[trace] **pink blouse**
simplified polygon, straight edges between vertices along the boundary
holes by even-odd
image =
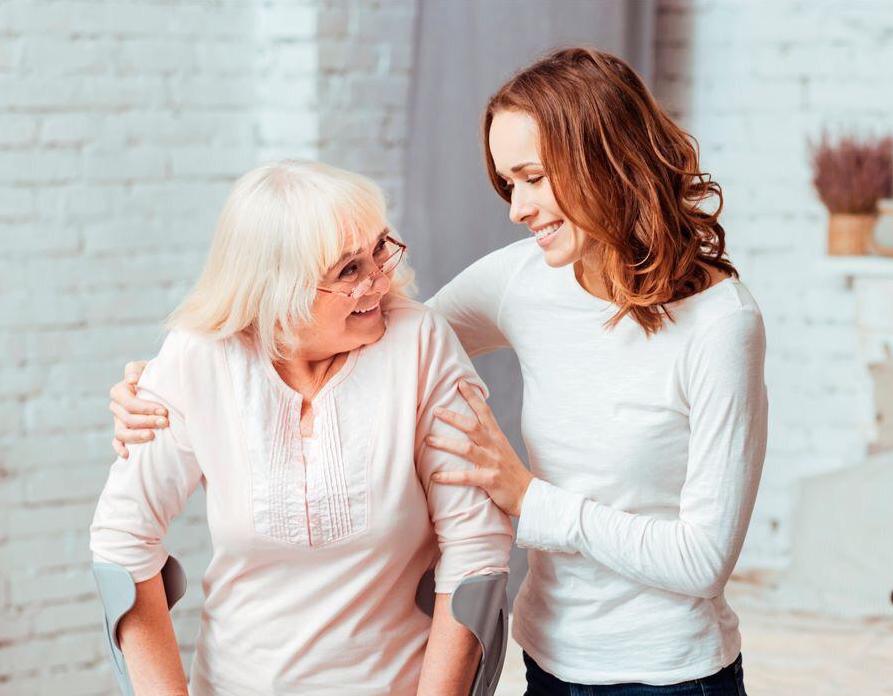
[[[464,575],[506,569],[512,538],[511,524],[480,489],[430,484],[432,472],[471,466],[460,459],[424,445],[430,432],[462,437],[432,415],[437,406],[471,413],[455,386],[461,377],[483,386],[448,323],[420,304],[398,299],[386,313],[387,331],[380,341],[352,352],[339,372],[322,388],[313,401],[314,431],[311,439],[302,439],[299,425],[302,397],[285,384],[252,342],[241,337],[216,341],[185,332],[173,331],[140,380],[141,397],[164,403],[169,408],[171,427],[157,432],[154,441],[132,447],[130,459],[115,461],[99,501],[90,534],[95,560],[123,565],[138,583],[157,575],[168,556],[162,544],[167,527],[199,484],[205,487],[213,556],[203,580],[205,599],[189,687],[193,695],[301,694],[414,695],[431,621],[414,602],[419,577],[435,563],[436,592],[450,594]]]

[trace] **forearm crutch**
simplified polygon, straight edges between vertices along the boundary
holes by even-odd
[[[473,633],[481,648],[481,658],[469,696],[494,696],[503,667],[508,639],[508,629],[507,572],[467,576],[460,583],[453,593],[450,606],[453,618]],[[429,570],[422,578],[418,586],[416,603],[428,616],[433,616],[434,596],[434,586],[433,571]]]
[[[136,586],[131,575],[124,567],[114,564],[96,562],[93,566],[93,573],[97,584],[99,596],[104,609],[104,627],[115,676],[123,696],[134,696],[131,681],[117,635],[119,621],[132,609],[136,599]],[[181,599],[186,589],[186,577],[183,568],[173,556],[169,556],[161,572],[163,585],[169,610]]]

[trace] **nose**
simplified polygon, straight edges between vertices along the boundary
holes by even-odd
[[[536,210],[535,206],[517,186],[512,192],[509,216],[511,221],[517,224],[524,224],[526,219],[535,214]]]
[[[387,274],[377,271],[370,275],[366,280],[358,286],[355,298],[358,299],[372,292],[377,292],[381,295],[385,295],[389,291],[391,283],[391,279]]]

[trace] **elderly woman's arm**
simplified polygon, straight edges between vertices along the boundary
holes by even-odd
[[[162,402],[170,413],[171,427],[161,431],[153,441],[134,446],[129,461],[118,459],[110,469],[108,479],[99,499],[90,532],[90,544],[95,561],[114,564],[128,570],[136,586],[136,602],[118,625],[118,638],[136,695],[186,696],[186,680],[180,660],[160,572],[169,557],[162,544],[169,524],[183,509],[189,497],[202,480],[202,474],[188,440],[180,394],[181,354],[186,347],[183,335],[170,334],[159,356],[150,363],[140,383],[140,397]]]
[[[433,619],[418,689],[418,695],[465,696],[469,693],[474,675],[481,656],[480,646],[472,633],[453,618],[450,609],[451,594],[441,594],[435,596]]]
[[[169,612],[160,572],[148,580],[136,584],[136,600],[134,606],[122,619],[118,628],[119,642],[126,661],[135,696],[187,696],[187,685]]]
[[[431,433],[456,435],[456,431],[435,417],[435,412],[441,408],[472,412],[457,390],[458,381],[465,379],[485,389],[453,331],[442,317],[430,312],[421,324],[419,373],[420,379],[416,442],[416,468],[427,495],[429,512],[440,549],[440,557],[435,568],[435,611],[418,694],[454,694],[464,696],[468,693],[480,658],[480,650],[474,635],[453,619],[450,609],[451,594],[465,576],[496,571],[507,571],[513,531],[509,520],[482,490],[434,484],[431,477],[435,472],[465,470],[471,466],[460,457],[428,446],[426,436]]]

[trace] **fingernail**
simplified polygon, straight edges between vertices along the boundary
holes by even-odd
[[[150,433],[146,433],[142,435],[142,439],[144,440],[148,440],[152,438],[153,436],[151,432]]]
[[[155,415],[161,416],[165,416],[167,415],[164,409],[156,409],[155,411]]]
[[[442,481],[441,480],[441,478],[440,474],[434,473],[436,474],[432,474],[431,479],[436,482]]]
[[[443,415],[444,411],[445,410],[439,407],[434,409],[434,413],[435,417],[439,417]]]
[[[137,376],[133,374],[131,374],[126,376],[126,381],[131,384],[137,382],[138,380]]]

